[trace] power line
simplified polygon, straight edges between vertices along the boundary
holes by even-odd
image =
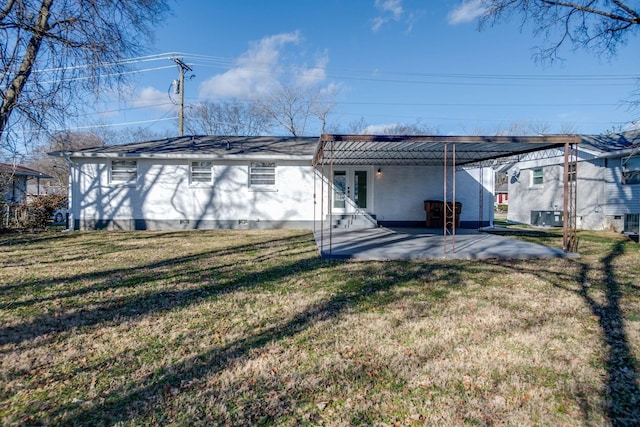
[[[331,68],[334,70],[344,72],[350,72],[364,74],[376,74],[399,75],[427,77],[445,77],[464,78],[517,79],[554,80],[566,80],[585,79],[589,80],[608,79],[640,79],[640,74],[571,74],[567,75],[557,74],[542,75],[538,74],[489,74],[467,73],[438,73],[416,72],[392,71],[340,68]],[[195,54],[181,53],[180,55],[187,58],[202,59],[207,59],[213,62],[228,63],[236,63],[235,59],[220,57],[210,56]],[[279,64],[282,66],[306,70],[325,69],[324,67],[302,67],[296,64]],[[257,66],[264,66],[269,65],[269,63],[254,61],[247,62]]]
[[[156,119],[145,120],[126,122],[104,124],[81,126],[77,126],[61,128],[53,129],[47,129],[48,132],[59,132],[79,130],[122,126],[126,126],[140,124],[152,123],[171,120],[175,120],[179,117],[175,116],[173,117],[163,117]],[[20,134],[36,134],[41,132],[41,130],[29,130],[27,131],[14,131],[15,133]]]

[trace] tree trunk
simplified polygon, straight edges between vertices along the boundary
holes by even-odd
[[[39,12],[35,27],[32,30],[32,36],[30,39],[18,72],[12,81],[3,97],[0,107],[0,136],[3,134],[13,110],[17,104],[21,93],[31,73],[44,37],[48,29],[49,23],[50,11],[53,0],[43,0]]]

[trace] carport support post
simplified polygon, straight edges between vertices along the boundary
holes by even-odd
[[[316,233],[317,229],[316,220],[317,222],[317,211],[316,213],[317,207],[317,175],[318,171],[317,166],[316,164],[313,164],[313,199],[313,230],[314,234]]]
[[[448,164],[447,162],[448,152],[447,148],[448,144],[446,142],[443,149],[444,150],[443,161],[443,245],[444,255],[446,258],[447,250],[447,235],[448,233],[447,222],[449,218],[449,209],[447,201],[447,181],[448,175],[447,168]],[[453,143],[452,152],[452,207],[451,211],[452,227],[452,252],[455,252],[455,235],[456,229],[455,225],[456,219],[456,145]]]
[[[443,216],[444,214],[443,223],[443,246],[444,256],[446,259],[447,247],[447,240],[446,235],[447,237],[446,219],[447,211],[446,213],[447,195],[447,144],[445,143],[443,147],[444,152],[443,155]]]
[[[330,147],[330,169],[328,181],[328,205],[330,221],[329,222],[329,254],[332,254],[332,241],[333,219],[333,189],[333,178],[334,156],[334,139],[332,139]]]
[[[320,212],[320,251],[322,256],[322,252],[324,243],[324,201],[325,183],[324,175],[325,171],[324,150],[324,142],[321,142],[322,146],[321,147],[322,152],[321,157],[321,196],[320,207],[321,205]]]
[[[452,250],[455,254],[455,245],[456,223],[456,146],[457,145],[453,144],[452,153],[452,212]]]
[[[565,142],[564,151],[564,157],[563,180],[563,250],[568,253],[568,237],[569,215],[568,196],[569,183],[568,179],[569,157],[569,142]]]

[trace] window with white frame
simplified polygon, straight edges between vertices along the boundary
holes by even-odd
[[[634,156],[622,160],[622,164],[623,170],[623,176],[622,183],[625,185],[633,185],[640,184],[640,156]]]
[[[191,183],[212,184],[212,169],[213,163],[210,161],[192,161],[190,171],[191,179]]]
[[[123,183],[121,184],[135,183],[137,180],[137,161],[133,160],[113,160],[111,163],[111,168],[110,175],[111,183]]]
[[[251,162],[249,170],[249,186],[253,188],[271,188],[275,187],[276,181],[276,173],[275,175],[276,165],[272,162]]]
[[[532,185],[542,185],[543,183],[543,169],[541,168],[534,168],[532,172]]]

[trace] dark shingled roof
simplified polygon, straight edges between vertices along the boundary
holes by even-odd
[[[411,136],[365,135],[323,135],[319,137],[237,136],[209,136],[203,135],[175,137],[129,144],[105,146],[81,149],[71,152],[57,152],[49,154],[75,157],[184,157],[218,157],[223,158],[248,157],[315,158],[316,163],[323,152],[318,150],[321,141],[326,150],[331,150],[332,154],[324,152],[324,157],[332,157],[335,164],[442,164],[442,151],[445,144],[457,144],[457,165],[479,163],[545,149],[562,147],[565,142],[578,143],[585,148],[607,153],[640,147],[640,129],[616,134],[596,135],[490,136],[441,136],[433,135]]]
[[[591,148],[606,153],[610,153],[621,150],[640,147],[640,130],[634,130],[625,132],[599,135],[581,135],[581,146],[584,148]]]
[[[318,142],[318,137],[285,137],[263,136],[209,136],[199,135],[178,137],[128,144],[87,148],[74,151],[74,155],[104,154],[133,156],[140,155],[185,155],[216,156],[243,155],[247,156],[256,155],[267,156],[271,155],[294,156],[307,156],[312,159]]]

